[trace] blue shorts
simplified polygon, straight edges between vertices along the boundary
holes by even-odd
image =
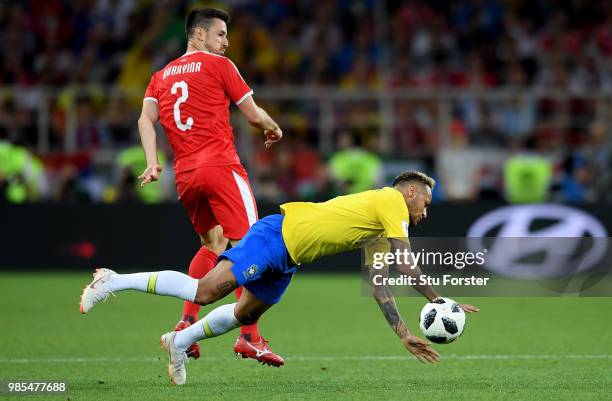
[[[282,223],[285,216],[276,214],[264,218],[256,222],[237,245],[219,256],[219,260],[227,259],[233,262],[232,271],[239,286],[244,286],[260,300],[268,305],[278,303],[289,284],[297,266],[289,266],[288,252],[282,237]]]

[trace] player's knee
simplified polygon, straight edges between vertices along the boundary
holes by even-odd
[[[212,251],[218,255],[225,251],[227,247],[228,241],[223,235],[223,229],[219,226],[215,226],[214,228],[203,234],[200,234],[201,246],[205,247]]]
[[[235,310],[235,316],[238,321],[243,325],[251,325],[256,323],[259,319],[261,314],[255,311],[250,311],[243,308],[237,307]]]
[[[214,242],[206,241],[201,238],[201,246],[213,252],[217,255],[218,255],[224,252],[227,244],[223,244],[218,242]]]
[[[244,314],[236,313],[235,316],[238,321],[243,325],[251,325],[257,323],[258,319],[258,317],[256,317],[251,314]]]

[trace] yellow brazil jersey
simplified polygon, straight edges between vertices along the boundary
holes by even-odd
[[[281,205],[281,211],[285,216],[282,227],[282,235],[290,255],[296,263],[310,262],[320,257],[358,248],[362,245],[363,240],[383,236],[389,238],[408,238],[409,213],[403,195],[394,188],[386,187],[378,190],[372,190],[350,195],[337,197],[324,203],[294,202]]]

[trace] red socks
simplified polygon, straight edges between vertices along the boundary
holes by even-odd
[[[258,325],[259,324],[255,323],[251,325],[244,325],[240,327],[240,334],[245,337],[246,340],[250,342],[256,342],[260,341],[260,338],[258,329]],[[235,291],[236,298],[239,299],[242,293],[243,288],[239,286]]]
[[[190,277],[198,279],[202,278],[211,270],[215,267],[218,256],[212,251],[206,247],[202,246],[194,256],[190,264],[188,273]],[[182,319],[192,324],[198,320],[198,313],[201,306],[185,300],[183,308],[183,315]]]

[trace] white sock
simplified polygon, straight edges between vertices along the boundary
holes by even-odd
[[[167,271],[127,274],[116,274],[112,275],[109,281],[110,290],[114,292],[130,289],[153,294],[173,296],[179,298],[193,302],[195,298],[198,286],[198,280],[180,272],[165,270]]]
[[[235,303],[220,306],[213,310],[200,320],[189,327],[178,332],[175,337],[175,345],[181,349],[187,349],[191,344],[200,340],[218,336],[242,325],[236,318],[234,314]]]

